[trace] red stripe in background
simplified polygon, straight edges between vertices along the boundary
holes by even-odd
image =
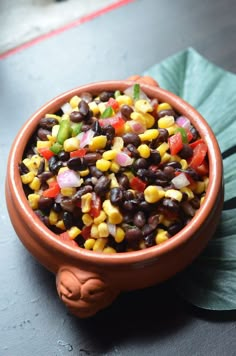
[[[30,47],[40,42],[49,38],[57,35],[65,31],[80,25],[104,14],[110,11],[120,7],[127,4],[136,1],[134,0],[121,0],[116,2],[101,9],[95,11],[76,20],[57,29],[51,31],[27,42],[19,46],[9,50],[4,53],[0,54],[0,60],[8,57],[12,55]]]

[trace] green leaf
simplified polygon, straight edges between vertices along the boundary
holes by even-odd
[[[138,100],[140,97],[140,86],[137,82],[135,85],[134,83],[133,90],[133,96],[134,100]]]
[[[174,286],[179,294],[190,303],[202,308],[216,310],[227,310],[236,309],[236,206],[235,202],[236,188],[236,149],[235,142],[236,122],[235,118],[236,104],[236,75],[222,69],[209,62],[194,50],[190,48],[171,57],[145,71],[144,75],[149,75],[159,82],[161,87],[173,92],[187,101],[203,115],[213,130],[218,140],[224,159],[225,202],[230,200],[231,204],[224,205],[233,209],[223,211],[221,221],[214,237],[203,252],[190,267],[173,279]]]

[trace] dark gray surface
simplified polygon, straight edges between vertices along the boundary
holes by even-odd
[[[236,19],[236,2],[232,0],[199,0],[138,0],[130,4],[68,31],[37,44],[0,62],[0,115],[1,119],[0,142],[1,165],[0,176],[1,183],[0,261],[0,356],[11,356],[119,355],[203,355],[214,356],[223,355],[232,356],[236,354],[236,312],[222,313],[202,311],[187,305],[176,296],[169,283],[144,290],[123,295],[109,308],[89,320],[79,320],[68,314],[64,306],[57,297],[54,277],[36,262],[23,247],[19,241],[9,221],[4,200],[4,185],[6,161],[10,145],[23,122],[43,103],[61,92],[78,85],[93,81],[109,79],[121,79],[135,73],[141,73],[150,66],[170,55],[189,46],[193,47],[210,60],[223,68],[236,72]]]

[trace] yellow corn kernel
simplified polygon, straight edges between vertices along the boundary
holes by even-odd
[[[111,150],[105,151],[102,156],[102,158],[104,158],[106,160],[111,160],[115,159],[115,158],[117,154],[117,150],[113,149]]]
[[[26,158],[22,161],[29,169],[29,165],[31,160],[30,158]]]
[[[187,194],[188,198],[188,200],[190,200],[194,198],[194,194],[192,190],[187,187],[184,187],[180,189],[181,192]]]
[[[196,186],[194,190],[194,193],[199,194],[203,193],[205,190],[205,182],[203,181],[198,181],[197,183],[196,181]]]
[[[154,185],[149,185],[144,191],[144,196],[145,200],[149,203],[155,203],[161,199],[165,196],[165,191],[160,188]]]
[[[44,141],[38,140],[36,145],[37,149],[46,148],[50,148],[52,144],[51,143],[50,141]]]
[[[175,125],[169,126],[171,127],[166,128],[168,132],[169,136],[174,135],[176,132],[176,128],[178,128],[178,126],[174,124]]]
[[[62,230],[66,230],[64,223],[62,219],[58,220],[55,226],[60,229]]]
[[[181,161],[181,157],[177,155],[171,155],[170,159],[171,163],[172,161],[176,162],[180,162]]]
[[[100,112],[99,108],[96,102],[95,101],[91,101],[93,102],[88,103],[90,109],[93,113],[94,116],[98,115]]]
[[[119,187],[119,184],[114,173],[112,173],[108,175],[108,178],[111,179],[110,185],[110,189],[111,188]]]
[[[111,162],[110,171],[114,172],[115,173],[119,172],[120,168],[120,165],[119,164],[115,162]]]
[[[90,192],[88,193],[87,193],[83,195],[82,194],[81,201],[81,209],[83,213],[88,213],[90,211],[91,207],[92,194]]]
[[[115,239],[116,242],[119,243],[123,241],[125,236],[125,232],[124,231],[121,227],[117,227],[114,239]]]
[[[52,145],[56,142],[56,137],[55,137],[51,135],[47,135],[48,140],[50,141]]]
[[[139,249],[141,250],[146,248],[146,246],[144,241],[141,241],[139,244]]]
[[[101,210],[99,215],[98,216],[94,218],[94,224],[98,225],[106,220],[107,216],[103,210]]]
[[[180,202],[182,199],[183,195],[181,191],[174,189],[167,189],[169,190],[165,191],[165,196],[166,198],[170,198],[176,200]]]
[[[165,242],[167,239],[168,241],[168,235],[167,231],[166,231],[163,229],[159,229],[158,228],[157,233],[155,240],[156,244],[159,244]]]
[[[28,184],[32,182],[35,176],[34,172],[31,171],[27,173],[22,175],[21,176],[21,180],[23,184]]]
[[[80,145],[80,141],[76,138],[78,137],[73,137],[66,139],[63,144],[63,147],[66,152],[71,152],[76,150],[79,149]]]
[[[82,220],[84,224],[84,225],[89,226],[93,224],[93,218],[87,213],[86,213],[82,215]]]
[[[28,168],[29,170],[34,172],[37,173],[37,172],[42,160],[41,156],[37,155],[34,155],[25,163],[25,160],[23,161]]]
[[[173,116],[165,116],[161,118],[158,121],[158,127],[161,128],[168,128],[172,126],[174,123],[175,125],[175,120]]]
[[[109,232],[107,223],[103,222],[99,224],[98,227],[98,233],[100,238],[104,238],[109,236]]]
[[[99,237],[98,230],[98,226],[94,224],[91,226],[91,230],[90,233],[91,237],[97,239]]]
[[[96,168],[103,172],[108,171],[111,165],[111,162],[102,158],[102,159],[97,160],[96,163]]]
[[[152,127],[154,125],[155,121],[155,119],[151,114],[147,113],[143,113],[144,119],[145,117],[145,122],[146,126],[148,129]]]
[[[77,226],[73,226],[68,230],[67,231],[70,238],[71,239],[75,239],[81,232],[81,231]]]
[[[46,114],[45,117],[48,118],[52,118],[58,120],[59,123],[61,119],[61,117],[60,116],[53,114]]]
[[[103,249],[103,253],[110,254],[112,254],[116,253],[116,250],[113,248],[109,246],[107,247],[106,247]]]
[[[150,141],[157,138],[159,134],[159,131],[156,129],[149,129],[144,132],[145,133],[139,134],[139,136],[142,142],[145,141]]]
[[[134,107],[135,105],[135,110],[142,113],[152,112],[153,110],[153,108],[148,100],[142,99],[136,101]]]
[[[69,197],[75,194],[76,192],[76,188],[72,187],[64,187],[66,188],[61,188],[61,189],[60,191],[63,196],[67,196]]]
[[[30,207],[34,210],[38,209],[38,204],[40,197],[40,195],[38,194],[33,193],[28,195],[28,200]]]
[[[200,200],[200,207],[203,203],[205,198],[205,196],[202,196]]]
[[[92,238],[90,238],[86,240],[84,244],[84,248],[88,250],[92,250],[94,246],[96,240]]]
[[[101,115],[105,110],[107,106],[106,105],[104,102],[100,102],[98,105],[98,108]]]
[[[171,155],[169,153],[165,153],[161,158],[161,163],[166,163],[170,161]]]
[[[90,142],[89,147],[90,151],[94,151],[105,148],[107,141],[107,137],[104,135],[99,135],[101,136],[96,136],[92,138],[91,143]]]
[[[134,174],[130,171],[124,171],[123,173],[128,177],[129,181],[134,177]]]
[[[98,252],[103,252],[105,246],[107,242],[107,239],[103,238],[98,238],[95,242],[93,247],[93,251]]]
[[[34,177],[32,181],[29,185],[29,186],[32,190],[37,191],[40,189],[41,183],[39,178],[38,177]]]
[[[57,138],[58,133],[60,126],[61,125],[55,125],[52,127],[52,131],[51,135],[56,138]]]
[[[51,208],[49,215],[49,221],[50,225],[55,225],[57,223],[58,219],[58,213],[57,213],[52,209]]]
[[[159,112],[165,110],[171,110],[172,108],[170,104],[165,102],[161,103],[158,105],[158,110],[157,111]]]
[[[146,121],[145,117],[143,113],[136,112],[132,112],[130,116],[131,119],[136,121],[143,125],[145,128],[146,126]]]
[[[78,108],[79,102],[80,104],[81,98],[78,96],[77,95],[73,96],[70,100],[69,103],[73,109]]]
[[[122,222],[123,218],[123,217],[120,212],[118,208],[112,205],[109,199],[108,199],[103,202],[103,210],[104,210],[108,217],[108,222],[112,224],[118,224]]]
[[[209,177],[204,177],[203,179],[205,183],[205,191],[207,189],[209,182]]]
[[[157,150],[160,154],[162,156],[166,153],[169,148],[169,146],[167,142],[163,142],[158,148],[157,146]]]
[[[167,227],[168,227],[174,222],[166,218],[163,218],[161,222],[161,224]]]
[[[188,168],[188,164],[186,160],[185,159],[181,159],[180,162],[182,169],[185,170]]]
[[[115,137],[114,138],[112,148],[112,150],[116,150],[118,151],[122,150],[124,146],[124,142],[122,137],[117,136]]]
[[[146,144],[141,144],[137,149],[137,150],[142,158],[148,158],[150,156],[151,152],[151,151],[148,145]]]
[[[132,129],[130,125],[129,126],[129,121],[127,121],[126,123],[125,121],[124,128],[124,133],[128,133],[132,132]]]
[[[79,173],[81,177],[85,177],[85,176],[89,175],[90,172],[88,168],[84,170],[79,172]]]
[[[58,172],[58,175],[70,169],[67,167],[61,167]]]
[[[125,95],[121,95],[117,96],[116,100],[119,104],[120,106],[123,105],[132,105],[133,103],[133,101],[131,97],[127,95],[123,94]]]

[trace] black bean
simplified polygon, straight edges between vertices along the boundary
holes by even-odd
[[[119,205],[122,203],[124,196],[123,197],[123,192],[119,187],[115,187],[110,190],[110,200],[113,205]]]
[[[196,181],[202,180],[201,179],[201,177],[199,175],[193,168],[190,167],[185,170],[179,170],[184,172],[188,175],[191,176],[192,179]]]
[[[167,187],[169,183],[170,182],[166,179],[155,179],[154,184],[155,182],[155,185],[163,187]]]
[[[67,230],[71,228],[73,225],[73,217],[71,213],[67,211],[66,210],[63,214],[63,220],[65,227]]]
[[[155,229],[156,228],[154,228],[150,225],[149,224],[145,224],[142,229],[143,236],[147,236],[152,233]]]
[[[140,228],[141,228],[145,225],[146,221],[146,217],[143,211],[138,211],[134,216],[133,220],[135,225]]]
[[[137,200],[133,200],[135,199],[131,200],[128,200],[124,201],[122,206],[123,208],[124,209],[130,211],[135,211],[138,205],[138,204]]]
[[[67,163],[67,166],[69,169],[77,171],[78,170],[82,170],[86,169],[87,165],[85,161],[84,162],[83,158],[75,157],[73,157],[69,159]]]
[[[173,167],[169,166],[165,166],[163,170],[164,173],[167,179],[170,180],[174,178],[175,176],[175,169]]]
[[[107,193],[110,187],[110,183],[111,181],[108,177],[104,176],[101,176],[97,181],[97,182],[94,187],[94,190],[97,195],[102,196]],[[114,187],[113,189],[115,189]]]
[[[45,183],[47,180],[53,177],[53,173],[50,171],[44,171],[43,173],[38,176],[38,177],[40,180],[41,184]]]
[[[99,97],[102,102],[106,102],[107,101],[112,97],[114,97],[114,92],[110,91],[102,91],[104,92],[100,93]]]
[[[90,109],[88,104],[85,100],[81,100],[78,106],[80,114],[84,117],[87,117],[88,114]]]
[[[95,167],[97,166],[90,166],[89,168],[91,175],[97,178],[101,177],[103,174],[104,173]]]
[[[26,174],[30,171],[29,170],[27,166],[22,162],[20,162],[18,168],[19,166],[19,172],[21,175]]]
[[[200,200],[196,195],[194,198],[189,201],[193,208],[195,209],[199,209],[200,207]]]
[[[43,158],[40,162],[37,173],[37,175],[40,175],[44,172],[45,168],[45,161]]]
[[[122,116],[126,119],[130,119],[130,115],[132,114],[133,110],[133,108],[131,106],[127,105],[122,105],[121,110],[120,109]]]
[[[84,185],[86,186],[79,187],[77,191],[73,196],[71,200],[74,203],[78,202],[84,194],[88,193],[93,191],[93,189],[91,185]]]
[[[113,139],[114,139],[115,135],[115,128],[111,125],[106,126],[104,129],[103,127],[103,131],[107,138],[108,142],[108,144],[111,144]]]
[[[153,210],[154,208],[154,204],[150,204],[144,200],[145,201],[141,201],[139,204],[139,209],[140,209],[145,212],[149,212]]]
[[[143,169],[138,169],[136,173],[138,177],[144,181],[147,181],[150,175],[149,176],[149,172],[148,169],[145,169],[141,168]]]
[[[55,212],[60,213],[62,211],[62,207],[61,207],[60,203],[55,202],[53,205],[53,207],[52,207]]]
[[[94,131],[96,135],[101,135],[103,131],[102,128],[99,123],[98,120],[95,120],[92,126],[92,130]]]
[[[164,165],[168,167],[173,167],[175,169],[181,169],[181,167],[182,167],[180,163],[176,161],[171,161],[173,162],[169,162]]]
[[[70,120],[75,123],[78,123],[83,121],[84,120],[84,116],[78,111],[72,111],[70,114]]]
[[[190,132],[191,132],[193,136],[192,141],[194,141],[198,139],[199,135],[199,134],[195,127],[191,126],[190,128]]]
[[[62,161],[58,161],[53,164],[51,164],[49,168],[51,172],[55,175],[56,175],[61,167],[63,167],[63,165]]]
[[[51,130],[45,129],[41,127],[40,127],[37,132],[37,135],[39,139],[43,141],[47,141],[48,139],[48,137],[46,136],[51,135]]]
[[[70,156],[69,152],[62,151],[58,153],[58,156],[59,160],[63,161],[64,162],[68,161],[70,157]]]
[[[139,136],[137,134],[133,133],[125,133],[122,137],[125,145],[132,144],[137,147],[141,144],[141,140]]]
[[[164,198],[162,201],[162,206],[167,209],[171,211],[172,212],[178,212],[180,205],[178,201],[176,200],[175,200],[168,198]]]
[[[88,103],[93,101],[93,97],[91,93],[87,92],[84,92],[80,94],[80,98],[86,102]]]
[[[84,132],[85,132],[91,129],[91,126],[87,124],[83,124],[81,128],[81,131]]]
[[[64,211],[73,212],[75,205],[71,197],[63,197],[60,203],[61,206]]]
[[[89,165],[93,165],[95,164],[97,160],[101,159],[101,157],[102,157],[100,153],[94,152],[90,152],[92,153],[88,153],[83,157],[84,159],[85,164]]]
[[[152,140],[151,144],[150,145],[151,148],[157,148],[161,143],[169,141],[168,140],[169,134],[167,130],[165,129],[158,129],[159,133],[158,137],[156,139]]]
[[[178,153],[179,156],[184,159],[188,159],[188,158],[192,157],[193,153],[193,150],[188,144],[184,144],[183,147]]]
[[[38,208],[43,211],[47,211],[51,209],[54,203],[54,199],[52,198],[51,198],[40,196],[38,203]]]
[[[148,163],[146,159],[142,158],[138,158],[134,163],[133,166],[135,170],[142,169],[144,169],[148,167]]]
[[[189,216],[193,217],[195,214],[195,210],[192,205],[191,205],[189,201],[185,201],[181,203],[181,207],[186,215]]]
[[[117,178],[119,185],[122,187],[120,188],[129,189],[130,186],[128,177],[126,177],[128,176],[124,174],[120,174],[120,176],[119,174]]]
[[[161,156],[159,152],[155,150],[151,150],[150,156],[149,159],[148,159],[151,164],[156,164],[156,165],[160,164],[161,160]]]
[[[132,242],[130,243],[134,242],[138,242],[142,239],[143,235],[141,230],[140,229],[136,227],[133,227],[129,229],[125,232],[125,239],[129,242],[127,243]]]
[[[154,231],[148,235],[144,237],[144,242],[146,247],[151,247],[155,245],[156,244],[155,242],[156,232]]]
[[[128,152],[128,154],[131,153],[131,157],[136,158],[140,157],[139,156],[139,153],[136,147],[132,144],[128,144],[126,148],[127,148]]]
[[[171,236],[172,236],[176,234],[183,228],[183,224],[180,222],[176,222],[172,224],[167,228],[168,235],[169,234]]]
[[[156,229],[159,223],[159,215],[155,214],[156,215],[151,215],[148,219],[148,224],[154,229]]]
[[[172,116],[176,117],[177,116],[174,110],[170,109],[166,110],[162,110],[158,112],[158,118],[161,118],[165,116]]]
[[[124,199],[127,200],[133,200],[135,197],[135,195],[132,191],[128,190],[123,192],[124,196]]]
[[[53,126],[59,123],[57,119],[53,118],[42,118],[39,122],[39,127],[46,129],[51,130]]]

